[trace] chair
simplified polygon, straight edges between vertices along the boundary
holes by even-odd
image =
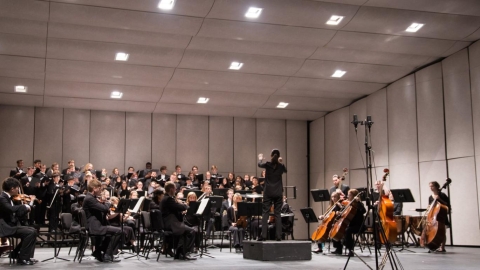
[[[232,231],[229,230],[228,227],[223,227],[221,233],[221,237],[220,252],[222,251],[223,245],[223,241],[225,237],[226,236],[227,236],[229,240],[229,244],[230,252],[232,251]]]
[[[166,236],[171,237],[174,235],[170,232],[166,232],[164,229],[162,214],[160,211],[156,210],[152,210],[150,213],[151,231],[149,242],[149,249],[146,255],[147,259],[149,255],[149,254],[152,249],[157,248],[159,252],[157,259],[157,261],[158,261],[161,255],[161,247],[163,243]],[[155,241],[158,241],[158,245],[156,247],[155,245]]]
[[[287,240],[289,235],[292,239],[292,240],[296,240],[294,238],[293,230],[294,226],[294,222],[295,218],[293,214],[292,216],[288,216],[283,218],[288,218],[288,224],[287,226],[283,226],[283,219],[282,222],[282,235],[285,236],[285,240],[286,238]]]
[[[144,238],[145,239],[150,239],[150,237],[152,233],[151,219],[150,212],[142,211],[141,214],[141,221],[143,225],[143,231],[140,232],[140,233]],[[142,245],[139,244],[139,246],[142,246],[147,247],[144,244],[143,242]],[[143,254],[147,253],[146,252],[146,248],[144,249]],[[148,256],[146,256],[145,259],[148,259]]]
[[[74,260],[78,258],[80,264],[82,260],[83,259],[85,250],[88,245],[88,241],[90,237],[110,237],[113,235],[109,233],[108,233],[104,235],[96,235],[90,234],[88,229],[87,228],[87,220],[86,215],[84,210],[83,209],[79,211],[79,219],[81,228],[80,231],[80,237],[79,246],[76,253]]]
[[[18,243],[17,242],[17,238],[13,237],[14,236],[11,236],[7,237],[10,247],[9,263],[10,265],[11,266],[16,263],[16,258],[13,258],[12,255],[13,251]]]
[[[79,229],[78,231],[72,230],[72,221],[73,221],[71,213],[63,213],[60,215],[61,229],[61,233],[62,241],[60,242],[64,243],[66,239],[66,237],[71,237],[70,246],[69,252],[68,254],[70,255],[74,242],[80,234]],[[58,253],[59,253],[62,246],[61,244]]]

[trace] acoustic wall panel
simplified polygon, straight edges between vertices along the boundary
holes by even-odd
[[[177,128],[177,115],[157,114],[152,114],[152,164],[155,164],[155,166],[167,166],[167,173],[171,173],[175,171],[176,161],[176,148],[177,140],[176,136]],[[186,129],[182,129],[183,131]]]
[[[91,111],[90,145],[90,161],[93,165],[95,170],[100,170],[104,168],[110,173],[116,166],[120,169],[125,166],[125,135],[126,131],[125,124],[125,112],[95,111]]]
[[[234,162],[234,121],[233,117],[209,117],[209,160],[206,168],[199,168],[200,172],[204,173],[209,170],[211,165],[215,165],[219,168],[228,172],[230,171],[234,171],[233,160]],[[242,137],[242,130],[237,130],[237,135]],[[253,170],[247,173],[249,174],[253,173]]]
[[[475,163],[473,157],[468,157],[448,160],[449,175],[452,177],[452,183],[450,187],[450,200],[452,203],[452,218],[453,244],[458,245],[478,245],[478,239],[480,239],[479,220],[479,211],[477,203],[468,204],[468,207],[463,207],[457,202],[465,202],[466,199],[477,200],[478,202],[478,195],[476,187],[475,176]],[[470,222],[464,222],[466,216]],[[439,181],[440,185],[443,185],[444,181]]]
[[[469,48],[469,55],[470,71],[471,89],[473,124],[474,143],[475,149],[475,155],[480,155],[480,64],[480,42],[477,42]]]
[[[365,141],[365,126],[358,124],[357,127],[357,131],[355,131],[355,127],[352,123],[349,126],[349,165],[351,170],[356,169],[364,168],[365,153],[365,149],[364,145]],[[353,121],[353,115],[356,114],[359,121],[365,120],[367,115],[367,99],[364,98],[354,103],[349,106],[350,114],[349,112],[350,121]]]
[[[447,164],[445,160],[435,161],[421,162],[419,163],[420,175],[420,181],[419,185],[420,189],[420,193],[419,197],[415,197],[416,202],[419,202],[419,208],[427,208],[428,204],[428,198],[431,194],[431,191],[429,187],[429,183],[433,181],[438,181],[442,186],[442,182],[444,182],[447,177]]]
[[[195,164],[201,171],[208,167],[209,142],[208,135],[209,130],[208,127],[208,117],[204,116],[177,115],[177,127],[176,134],[177,138],[176,155],[176,163],[182,167],[182,172],[187,174]]]
[[[69,160],[75,160],[75,166],[80,167],[90,162],[90,125],[91,115],[89,110],[67,109],[63,109],[63,121],[62,160],[62,169],[66,168]]]
[[[418,141],[419,161],[445,160],[445,135],[443,95],[442,67],[440,62],[431,66],[425,68],[419,71],[415,74],[416,84],[417,108],[418,134]]]
[[[119,168],[122,173],[123,170],[127,171],[129,166],[132,166],[137,169],[144,169],[146,162],[151,162],[152,158],[152,114],[144,113],[136,113],[126,112],[126,133],[125,137],[126,141],[125,146],[125,168]],[[152,168],[159,169],[161,165],[157,164],[152,164]]]
[[[47,168],[51,166],[54,161],[59,164],[61,168],[66,167],[67,164],[62,164],[62,153],[63,109],[59,108],[40,108],[35,108],[35,118],[34,157],[41,159],[43,164],[46,164]]]
[[[447,155],[448,159],[471,156],[475,155],[474,154],[472,116],[472,105],[470,89],[470,79],[468,67],[468,51],[465,49],[453,55],[442,61],[445,102],[445,121],[446,127]]]
[[[327,186],[330,186],[331,183],[330,179],[333,174],[341,174],[344,167],[349,167],[349,138],[350,120],[350,112],[348,106],[331,113],[325,116],[325,177]]]
[[[388,116],[387,111],[387,92],[386,88],[378,91],[374,93],[367,97],[367,115],[371,116],[373,123],[370,134],[371,145],[374,152],[375,158],[375,164],[371,165],[380,167],[384,166],[388,166],[389,162],[388,153],[389,153],[388,142],[388,127],[387,120]]]
[[[310,137],[310,189],[325,189],[324,156],[324,139],[325,131],[324,126],[326,118],[322,117],[309,123],[310,131],[309,129]],[[309,195],[310,201],[310,205],[318,215],[324,212],[324,205],[327,203],[314,202],[312,197]],[[310,232],[317,228],[318,224],[310,224]]]
[[[273,149],[279,149],[281,156],[285,161],[288,166],[286,151],[286,120],[264,119],[257,119],[256,122],[257,153],[263,153],[266,161],[270,160],[270,154]],[[261,168],[257,168],[257,175],[261,175]],[[288,176],[284,174],[283,179],[285,185],[286,180]],[[259,157],[255,156],[255,158],[257,162]]]
[[[234,166],[232,171],[238,173],[247,173],[259,176],[261,175],[257,173],[257,163],[256,140],[256,120],[251,118],[234,118],[233,149],[233,162]],[[229,172],[228,168],[219,167],[219,172],[224,175]]]
[[[3,182],[4,177],[8,176],[9,170],[10,170],[16,167],[16,160],[23,159],[25,167],[33,165],[34,155],[34,107],[10,106],[1,105],[0,108],[0,126],[2,127],[0,133],[0,168],[5,169],[5,173],[0,178]]]

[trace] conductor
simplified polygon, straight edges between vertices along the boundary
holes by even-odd
[[[274,205],[274,209],[276,228],[276,240],[281,241],[282,226],[281,219],[281,210],[283,202],[283,191],[282,174],[287,172],[286,166],[279,162],[280,154],[279,149],[273,149],[271,153],[271,161],[263,163],[263,154],[258,155],[259,162],[257,167],[264,168],[266,172],[263,196],[263,204],[262,211],[263,209],[262,222],[262,235],[258,239],[258,241],[263,241],[267,240],[269,213],[272,204]]]

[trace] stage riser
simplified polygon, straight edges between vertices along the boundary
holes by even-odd
[[[311,250],[311,242],[307,241],[266,241],[262,242],[256,241],[244,241],[243,244],[244,249],[243,254],[244,259],[248,259],[264,261],[287,261],[310,260],[312,259]]]

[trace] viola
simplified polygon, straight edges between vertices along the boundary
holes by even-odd
[[[397,225],[393,215],[394,209],[394,205],[387,195],[383,194],[383,190],[379,190],[381,195],[379,199],[378,210],[379,217],[383,228],[385,233],[385,237],[382,233],[379,234],[379,238],[382,244],[387,241],[393,244],[396,240],[398,231],[397,230]],[[382,177],[382,181],[386,182],[387,177],[389,174],[389,169],[385,167],[384,172],[384,176]]]

